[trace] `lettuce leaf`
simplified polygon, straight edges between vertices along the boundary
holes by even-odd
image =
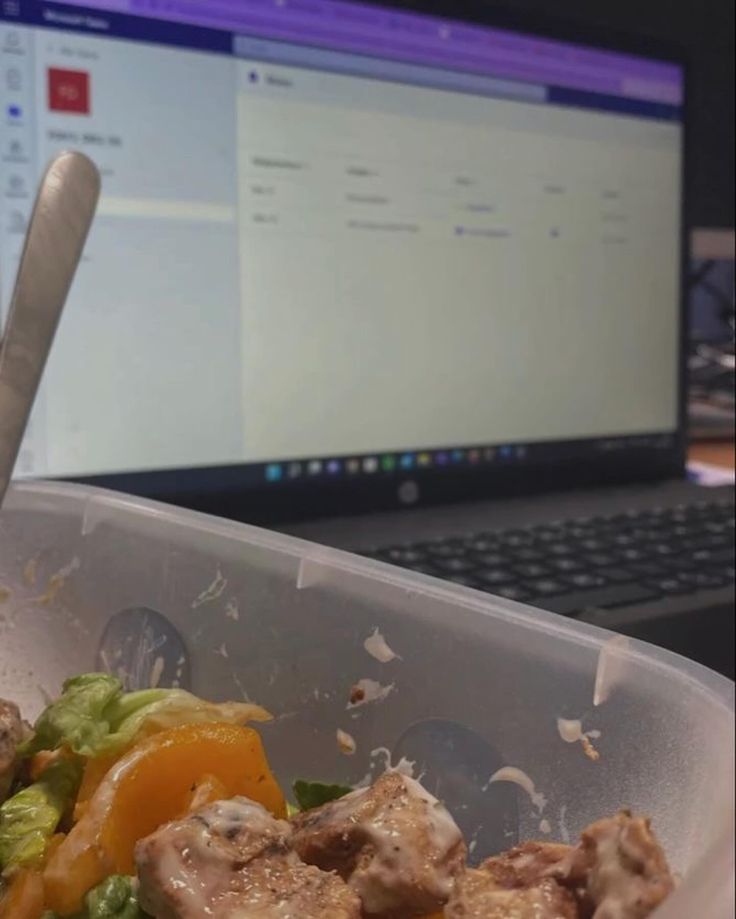
[[[294,796],[301,811],[309,810],[320,806],[326,803],[340,799],[354,790],[352,787],[335,784],[327,784],[302,780],[296,780],[293,785]]]
[[[18,792],[0,806],[0,870],[37,863],[43,857],[49,840],[54,833],[63,815],[76,796],[82,773],[82,766],[78,760],[64,759],[54,763],[45,770],[38,781]]]
[[[85,907],[82,912],[75,915],[72,919],[148,919],[148,914],[144,912],[138,904],[136,882],[134,878],[116,875],[108,878],[86,895],[85,900]],[[42,919],[59,919],[56,913],[48,911],[42,915]]]
[[[99,673],[90,673],[71,678],[64,683],[62,695],[42,712],[34,726],[34,735],[26,742],[19,746],[18,751],[21,756],[29,756],[42,750],[53,750],[64,744],[77,753],[88,755],[102,743],[110,732],[110,725],[104,714],[106,707],[122,693],[122,683],[110,675]]]
[[[264,708],[248,703],[227,702],[218,704],[205,701],[181,689],[150,689],[123,694],[121,682],[108,674],[90,673],[69,680],[64,684],[62,696],[45,709],[36,723],[34,736],[19,747],[19,753],[25,757],[41,750],[52,750],[64,745],[79,755],[90,758],[118,753],[129,746],[141,731],[153,732],[192,722],[226,722],[239,724],[270,720],[271,716]]]
[[[131,877],[117,876],[111,876],[86,895],[86,911],[80,919],[143,919],[146,915],[139,906],[134,881]]]

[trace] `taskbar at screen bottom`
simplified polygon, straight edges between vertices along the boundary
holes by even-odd
[[[594,439],[556,442],[514,443],[425,448],[364,454],[315,456],[218,467],[187,467],[185,462],[176,469],[99,471],[62,477],[76,481],[123,489],[130,483],[130,492],[139,493],[136,483],[147,479],[157,493],[176,492],[196,481],[202,490],[252,489],[267,490],[292,485],[302,486],[409,475],[432,471],[436,474],[474,470],[490,472],[495,468],[518,468],[558,464],[570,460],[594,459],[605,456],[625,455],[627,451],[672,451],[677,445],[677,435],[672,432],[648,434],[613,436]]]

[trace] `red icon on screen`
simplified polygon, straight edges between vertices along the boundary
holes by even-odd
[[[48,106],[51,111],[86,115],[90,114],[90,76],[88,72],[56,68],[48,68]]]

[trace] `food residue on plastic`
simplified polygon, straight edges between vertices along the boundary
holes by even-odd
[[[149,684],[150,688],[157,688],[164,670],[165,664],[164,658],[161,656],[157,656],[153,664]]]
[[[560,807],[559,818],[559,823],[560,837],[564,843],[569,844],[571,837],[569,829],[567,825],[566,816],[567,818],[567,805],[563,805]]]
[[[38,558],[35,557],[28,560],[24,566],[23,571],[23,579],[25,584],[30,587],[36,585],[38,565]]]
[[[396,659],[401,659],[399,655],[389,646],[384,637],[377,627],[372,634],[366,639],[363,644],[366,651],[375,659],[382,663],[388,663]]]
[[[48,605],[52,603],[65,584],[68,578],[73,572],[81,567],[81,563],[79,558],[75,556],[69,563],[61,568],[50,577],[46,589],[43,594],[35,598],[35,602],[41,605]],[[35,577],[35,568],[34,570],[34,579]]]
[[[336,735],[339,751],[345,755],[351,756],[355,754],[357,750],[357,744],[354,738],[349,733],[337,728]]]
[[[551,823],[546,819],[541,819],[539,826],[539,831],[545,835],[550,835],[552,831]]]
[[[487,791],[491,784],[498,782],[508,782],[516,784],[524,790],[528,795],[532,803],[541,815],[547,804],[547,799],[541,792],[537,791],[534,783],[530,777],[522,770],[517,767],[507,766],[496,771],[489,779],[487,784],[483,787],[482,791]]]
[[[347,707],[349,709],[353,709],[370,703],[384,701],[395,688],[394,682],[385,686],[377,681],[367,678],[358,681],[352,686]]]
[[[205,604],[213,601],[219,598],[227,587],[228,582],[218,567],[216,573],[214,580],[191,602],[191,608],[195,609]]]
[[[597,730],[583,731],[581,720],[577,719],[567,720],[569,719],[557,718],[557,725],[558,732],[563,741],[567,743],[580,743],[586,756],[594,762],[600,760],[600,754],[593,745],[592,740],[597,739],[601,736],[601,732]]]
[[[235,622],[239,621],[240,615],[238,604],[236,598],[232,597],[227,602],[225,608],[225,616]]]

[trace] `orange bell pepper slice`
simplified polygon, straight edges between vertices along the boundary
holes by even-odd
[[[0,898],[0,919],[39,919],[44,911],[44,886],[41,874],[35,871],[24,869],[15,874],[5,895]]]
[[[48,861],[44,873],[47,907],[65,916],[81,908],[84,894],[110,874],[134,874],[134,844],[163,824],[189,811],[198,788],[206,802],[215,793],[219,799],[242,795],[260,803],[277,817],[286,816],[285,799],[270,770],[259,735],[250,728],[224,723],[194,723],[166,730],[150,736],[129,750],[109,771],[88,801],[83,815]]]

